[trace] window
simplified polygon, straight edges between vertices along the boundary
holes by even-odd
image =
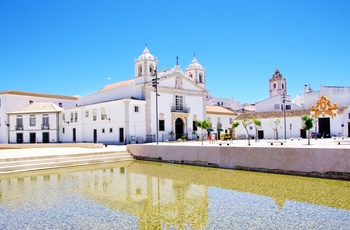
[[[106,117],[105,108],[101,108],[101,120],[105,120],[107,116]]]
[[[62,117],[62,119],[65,123],[65,114],[63,112]]]
[[[89,116],[89,110],[85,110],[85,117],[88,118]]]
[[[350,112],[348,115],[348,116],[350,120]]]
[[[217,105],[220,106],[220,102],[217,102]]]
[[[97,117],[97,110],[95,109],[93,109],[93,121],[96,121]]]
[[[139,107],[138,106],[134,106],[134,112],[139,112]]]
[[[165,131],[165,121],[163,120],[159,120],[159,131]]]
[[[223,106],[223,102],[221,102],[221,106]]]
[[[286,110],[291,110],[291,105],[286,105]]]
[[[175,98],[176,111],[177,110],[178,110],[182,111],[183,109],[183,96],[176,95]]]
[[[199,74],[199,83],[203,83],[203,79],[202,74]]]
[[[138,70],[138,76],[141,76],[142,74],[142,67],[143,66],[139,65]]]
[[[231,118],[229,118],[229,123],[232,124],[233,123],[233,119]]]
[[[103,127],[102,132],[103,133],[105,133],[105,129]]]
[[[1,107],[1,98],[0,100],[0,109]]]
[[[71,112],[70,115],[70,121],[72,124],[73,120],[73,112]]]
[[[49,129],[49,118],[48,114],[44,114],[42,118],[42,129]]]
[[[193,131],[197,131],[198,129],[196,123],[196,121],[193,121],[193,128],[192,126]]]
[[[280,109],[280,105],[278,104],[274,104],[274,109]]]
[[[65,132],[65,128],[63,126],[62,131],[63,135]]]
[[[113,128],[110,128],[109,131],[111,133],[113,133]]]
[[[35,126],[36,124],[36,122],[35,115],[30,115],[30,126]]]
[[[273,89],[276,89],[276,84],[274,82]]]
[[[21,115],[18,115],[16,119],[16,130],[23,130],[23,119]]]
[[[74,112],[74,118],[75,122],[78,122],[78,112]]]
[[[282,89],[284,89],[284,84],[282,82]]]
[[[29,100],[29,104],[32,104],[34,102],[31,100]]]
[[[62,103],[60,102],[59,102],[59,107],[63,108],[62,107]]]

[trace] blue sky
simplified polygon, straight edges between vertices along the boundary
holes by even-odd
[[[207,69],[207,89],[213,96],[233,98],[241,102],[253,103],[268,98],[268,81],[277,66],[287,81],[287,92],[292,98],[303,92],[304,84],[310,84],[314,90],[318,90],[320,85],[335,86],[350,86],[350,1],[346,0],[244,0],[208,1],[190,0],[167,1],[163,0],[135,1],[43,0],[0,0],[0,76],[1,80],[0,91],[12,89],[16,90],[67,95],[84,95],[98,91],[104,85],[133,78],[134,74],[134,60],[142,53],[146,42],[150,52],[159,59],[159,70],[172,68],[176,63],[175,57],[179,56],[179,63],[184,71],[190,63],[195,52],[198,61]]]

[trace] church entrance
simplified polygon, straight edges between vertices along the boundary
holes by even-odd
[[[318,119],[319,127],[319,132],[321,136],[322,137],[326,138],[330,138],[330,119],[329,117],[327,118],[320,118]]]
[[[175,122],[175,128],[176,140],[180,138],[181,138],[182,135],[184,135],[183,130],[184,132],[183,122],[181,118],[177,118]]]

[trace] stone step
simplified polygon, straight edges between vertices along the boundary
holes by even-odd
[[[37,170],[56,168],[77,166],[93,164],[109,163],[135,160],[129,153],[125,152],[103,152],[105,153],[97,152],[99,153],[75,154],[71,154],[61,155],[42,157],[31,157],[27,158],[23,157],[10,161],[0,162],[0,174],[18,172]]]
[[[122,154],[126,154],[131,155],[125,151],[98,151],[94,152],[88,151],[86,152],[77,152],[68,153],[59,154],[61,153],[37,155],[20,156],[15,157],[17,156],[10,157],[12,156],[2,157],[0,159],[0,164],[6,162],[26,161],[30,160],[39,159],[59,158],[66,157],[77,157],[91,155],[97,155],[116,154],[114,153]]]

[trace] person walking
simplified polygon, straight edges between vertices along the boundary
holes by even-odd
[[[215,133],[211,133],[211,143],[214,144],[215,144],[215,138],[216,140]]]

